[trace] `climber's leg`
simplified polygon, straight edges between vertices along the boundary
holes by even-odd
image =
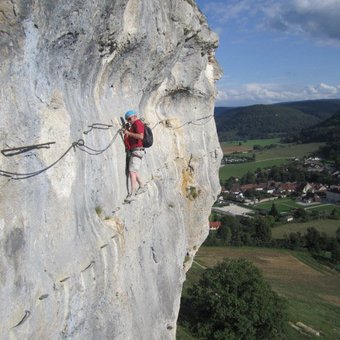
[[[131,172],[130,170],[129,176],[130,174],[131,186],[131,194],[134,195],[137,189],[137,184],[139,183],[138,174],[137,172]]]
[[[142,180],[139,174],[139,172],[136,172],[136,179],[138,183],[139,187],[143,187],[144,185]]]
[[[135,199],[134,198],[136,194],[140,194],[146,190],[143,184],[143,182],[139,174],[139,171],[144,153],[145,152],[141,150],[135,151],[133,151],[129,160],[129,174],[131,186],[130,194],[128,196],[125,200],[125,202],[130,202]],[[138,191],[137,193],[137,189],[138,187]]]

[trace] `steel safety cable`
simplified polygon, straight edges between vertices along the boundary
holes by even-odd
[[[32,177],[36,176],[42,173],[56,165],[59,162],[68,154],[71,149],[76,147],[78,143],[78,140],[77,142],[73,142],[69,148],[55,161],[48,166],[44,168],[37,171],[26,173],[19,173],[0,170],[0,175],[11,178],[11,179],[16,180],[26,179]]]
[[[119,128],[112,138],[109,144],[104,149],[100,149],[100,150],[92,148],[86,145],[83,139],[80,139],[76,146],[77,148],[86,153],[90,155],[100,155],[112,146],[121,130]]]
[[[46,167],[37,171],[26,173],[22,173],[12,172],[0,169],[0,176],[7,177],[14,180],[18,180],[30,178],[38,175],[46,171],[54,166],[64,158],[69,152],[73,147],[74,151],[77,148],[82,151],[90,155],[100,155],[112,146],[121,130],[119,128],[112,138],[108,146],[100,150],[92,148],[85,144],[85,141],[82,139],[72,143],[69,147],[57,160]],[[85,135],[94,129],[107,130],[113,126],[113,125],[98,123],[94,123],[88,126],[91,129],[83,132]],[[203,123],[197,123],[195,122],[214,117],[211,115],[189,121],[177,127],[171,129],[178,129],[186,125],[192,124],[197,125],[204,125],[208,123],[210,119]],[[152,130],[159,124],[165,120],[161,120],[153,126]],[[55,143],[53,142],[49,143],[43,143],[46,145]],[[23,147],[22,150],[28,150],[28,148]],[[12,149],[15,150],[16,148]]]

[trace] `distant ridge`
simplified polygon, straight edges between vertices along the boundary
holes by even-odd
[[[215,107],[215,117],[220,141],[236,139],[249,139],[268,138],[280,136],[284,137],[299,134],[301,130],[317,124],[333,115],[335,113],[340,110],[340,99],[326,99],[320,100],[289,102],[266,105],[254,105],[242,107]]]
[[[340,142],[340,110],[334,114],[330,117],[318,124],[302,130],[301,133],[300,138],[302,142]]]
[[[219,116],[235,108],[233,107],[215,107],[214,112],[215,116]]]
[[[323,99],[319,100],[312,100],[304,101],[290,102],[275,104],[276,105],[292,107],[301,111],[305,113],[313,115],[318,117],[322,119],[329,117],[336,112],[340,110],[340,99]]]

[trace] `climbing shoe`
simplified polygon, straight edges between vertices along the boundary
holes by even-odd
[[[145,185],[143,186],[138,188],[135,195],[138,195],[143,193],[147,190],[147,186]]]
[[[129,203],[135,200],[135,195],[133,195],[129,194],[124,200],[125,203]]]

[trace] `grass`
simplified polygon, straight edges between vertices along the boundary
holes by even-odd
[[[221,147],[222,149],[225,154],[237,152],[243,153],[245,152],[249,152],[253,150],[253,146],[256,145],[265,146],[273,144],[279,144],[280,142],[280,138],[275,138],[271,139],[259,139],[255,140],[239,141],[221,142]]]
[[[242,248],[234,247],[201,247],[196,256],[195,260],[202,265],[209,267],[213,266],[219,262],[224,258],[246,258],[255,264],[262,272],[266,280],[278,294],[286,298],[288,306],[289,320],[295,323],[300,321],[309,326],[317,330],[322,332],[323,338],[328,339],[339,339],[340,325],[340,275],[323,266],[313,259],[308,253],[304,252],[291,251],[283,249],[274,249],[243,247]],[[191,285],[197,278],[202,268],[196,266],[191,277],[191,269],[187,275],[187,280],[184,285]],[[286,339],[305,339],[302,335],[291,329],[287,335]],[[187,339],[183,338],[178,337],[178,339]]]
[[[280,213],[286,213],[293,209],[295,209],[301,207],[301,206],[296,203],[293,199],[289,198],[281,198],[283,199],[278,199],[261,203],[256,204],[255,206],[256,208],[269,211],[271,209],[273,202]]]
[[[285,147],[280,147],[263,151],[256,153],[256,159],[261,160],[271,158],[286,158],[293,157],[302,158],[307,155],[316,151],[321,146],[325,143],[308,143],[306,144],[281,144]]]
[[[295,257],[300,261],[306,265],[309,266],[319,272],[324,273],[328,273],[333,271],[328,267],[321,264],[323,263],[316,261],[307,251],[295,251],[294,254]]]
[[[277,209],[281,213],[287,213],[291,212],[291,210],[299,208],[303,208],[307,211],[311,212],[316,211],[321,215],[323,214],[327,215],[331,214],[334,209],[340,214],[340,207],[336,205],[329,203],[322,204],[322,203],[310,205],[311,206],[301,205],[297,203],[292,199],[290,198],[283,198],[261,203],[256,204],[254,208],[269,211],[274,203]]]
[[[256,161],[247,163],[235,164],[229,164],[225,166],[220,169],[220,180],[224,181],[232,176],[237,177],[241,177],[249,171],[254,171],[259,168],[267,168],[276,165],[280,165],[285,164],[290,162],[290,158],[295,157],[300,159],[309,154],[317,150],[323,143],[309,143],[307,144],[280,144],[280,146],[272,149],[256,152]]]
[[[324,232],[331,237],[335,237],[337,228],[340,228],[340,220],[324,219],[318,219],[318,220],[296,223],[289,223],[276,227],[272,228],[272,237],[276,239],[283,239],[287,235],[292,232],[299,232],[303,234],[307,232],[307,228],[313,227],[317,229],[320,233]]]
[[[323,205],[318,205],[305,208],[308,211],[317,211],[320,213],[326,213],[330,214],[334,209],[340,214],[340,207],[333,204],[321,204]]]
[[[230,147],[239,146],[240,142],[242,146],[251,147],[251,148],[255,145],[265,146],[273,144],[279,144],[280,142],[280,138],[272,138],[270,139],[259,139],[249,140],[241,141],[243,140],[236,141],[222,142],[221,145],[222,149],[224,147]]]
[[[242,145],[249,146],[253,147],[255,145],[259,145],[264,146],[272,144],[279,144],[280,142],[280,138],[272,138],[270,139],[260,139],[248,140],[242,141],[244,140],[226,142],[222,142],[221,145],[224,146],[230,146],[239,145],[240,142]]]
[[[253,172],[257,170],[259,168],[267,168],[276,165],[281,165],[287,163],[287,159],[273,159],[269,160],[264,160],[252,162],[237,164],[229,164],[225,166],[220,168],[219,177],[220,177],[220,181],[224,181],[230,178],[231,177],[241,177],[247,173],[249,171]]]

